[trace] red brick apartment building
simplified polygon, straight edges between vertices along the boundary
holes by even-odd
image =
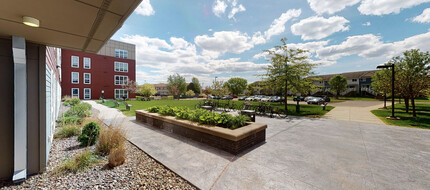
[[[61,86],[62,86],[62,96],[67,96],[76,97],[82,99],[99,99],[104,91],[104,99],[121,99],[124,95],[128,98],[135,98],[135,94],[130,94],[120,85],[127,84],[127,79],[130,80],[135,81],[135,45],[112,40],[109,40],[101,49],[97,54],[67,50],[62,49],[62,74],[63,78]]]

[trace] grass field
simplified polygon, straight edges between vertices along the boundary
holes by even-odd
[[[400,120],[390,120],[386,119],[386,117],[391,116],[391,106],[389,106],[387,110],[372,110],[371,112],[375,115],[379,117],[381,119],[386,123],[392,125],[402,126],[409,127],[416,127],[421,128],[430,129],[430,104],[416,104],[416,107],[417,117],[415,118],[412,117],[412,107],[410,106],[409,114],[405,112],[405,105],[403,104],[396,104],[395,107],[395,116],[400,118]]]
[[[163,106],[165,105],[181,107],[187,107],[191,109],[195,109],[196,104],[202,100],[168,100],[146,101],[141,101],[131,100],[126,102],[132,106],[130,110],[131,111],[127,111],[124,104],[120,100],[120,106],[115,108],[120,110],[127,116],[135,116],[135,110],[140,110],[145,109],[149,107],[156,106]],[[288,114],[290,115],[303,116],[318,117],[323,115],[335,107],[330,106],[326,106],[326,110],[322,110],[322,107],[317,105],[300,105],[300,113],[297,113],[295,109],[296,109],[295,104],[288,104]],[[111,108],[115,107],[114,103],[110,100],[106,100],[103,104],[104,105]],[[274,103],[270,103],[271,105],[276,106],[283,108],[284,104]],[[240,106],[243,105],[243,101],[234,101],[234,103]],[[258,102],[253,102],[253,104],[258,104]],[[219,101],[223,103],[223,100]],[[102,103],[100,102],[100,101],[97,102]]]

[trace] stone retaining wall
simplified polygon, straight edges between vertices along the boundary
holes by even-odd
[[[268,125],[264,124],[254,123],[249,123],[249,125],[233,130],[215,126],[206,126],[198,124],[199,123],[184,120],[180,120],[169,116],[162,116],[156,113],[151,113],[137,109],[136,114],[136,120],[147,124],[168,132],[183,136],[208,145],[228,152],[233,154],[237,154],[255,145],[265,141],[265,131]]]

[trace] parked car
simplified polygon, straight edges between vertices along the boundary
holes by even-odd
[[[238,98],[238,96],[231,94],[229,95],[232,96],[234,98]]]
[[[218,96],[213,96],[212,100],[213,99],[220,99],[220,97]]]
[[[307,103],[309,104],[313,104],[320,105],[325,103],[324,99],[319,97],[315,97],[309,100],[308,101]]]
[[[319,96],[326,102],[330,102],[331,101],[329,97],[327,96]]]
[[[237,99],[240,101],[244,101],[247,97],[248,98],[247,96],[243,96]]]
[[[277,96],[272,96],[271,98],[270,96],[269,102],[279,102],[281,99],[281,97]]]
[[[233,97],[229,95],[227,96],[222,96],[221,99],[224,100],[232,100],[233,98]]]
[[[300,96],[297,96],[293,98],[293,101],[304,101],[304,97]]]
[[[262,98],[261,97],[260,101],[265,102],[269,102],[269,101],[271,97],[267,96]]]
[[[210,95],[208,95],[207,98],[209,99],[213,99],[214,96]]]
[[[316,97],[311,96],[308,96],[304,98],[304,101],[307,102],[311,99]]]
[[[255,97],[256,96],[251,96],[247,98],[246,97],[245,101],[254,101]]]

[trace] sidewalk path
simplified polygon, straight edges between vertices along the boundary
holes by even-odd
[[[173,171],[201,189],[330,189],[428,189],[430,185],[430,130],[363,123],[301,117],[289,117],[285,119],[274,119],[262,117],[257,117],[257,122],[269,124],[266,133],[266,142],[236,156],[190,140],[161,131],[149,126],[136,122],[135,117],[126,117],[120,111],[89,101],[95,110],[99,110],[98,117],[108,125],[117,126],[123,126],[127,132],[128,140]]]
[[[379,101],[346,101],[342,102],[330,104],[328,104],[336,107],[322,117],[324,118],[337,120],[350,121],[361,122],[368,123],[379,124],[383,125],[384,123],[376,116],[369,111],[383,107],[383,102]]]

